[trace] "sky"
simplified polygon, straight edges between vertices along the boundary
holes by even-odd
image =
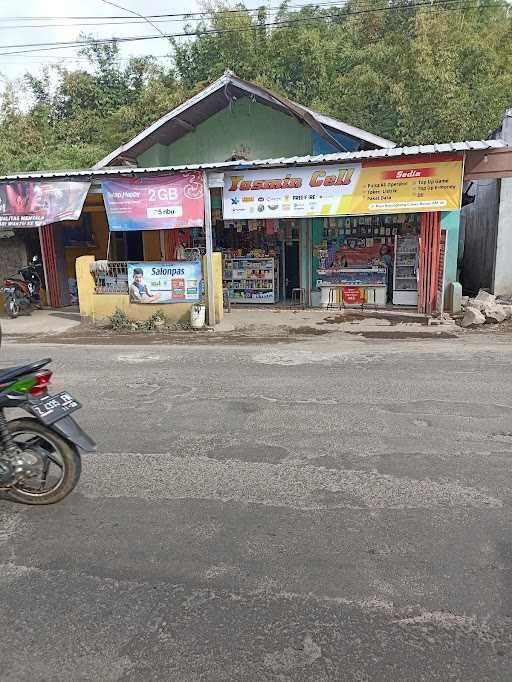
[[[97,0],[0,0],[0,72],[2,79],[16,79],[28,71],[36,74],[46,64],[64,64],[71,67],[81,63],[76,61],[76,49],[62,48],[50,51],[37,51],[9,56],[1,53],[17,50],[13,46],[26,44],[76,40],[81,31],[99,38],[155,35],[157,31],[148,24],[128,13]],[[197,0],[113,0],[119,5],[146,15],[201,11]],[[157,40],[134,42],[120,46],[123,58],[143,54],[164,55],[169,52],[168,41],[163,38]],[[157,24],[164,33],[175,33],[183,31],[185,21],[173,19]],[[126,16],[126,21],[138,23],[110,25],[106,24],[111,16]],[[34,17],[50,17],[69,17],[65,19],[40,19],[36,21]],[[68,19],[73,17],[95,17],[87,20]],[[247,6],[259,4],[255,2]]]

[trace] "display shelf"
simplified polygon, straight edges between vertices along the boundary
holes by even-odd
[[[228,292],[230,302],[251,303],[276,303],[277,281],[277,263],[273,257],[254,258],[244,257],[224,259],[223,280],[224,286]]]

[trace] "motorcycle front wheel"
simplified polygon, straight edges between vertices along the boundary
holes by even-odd
[[[12,318],[17,318],[20,312],[20,308],[18,303],[13,299],[12,298],[7,301],[5,306],[7,314]]]
[[[8,499],[30,505],[46,505],[59,502],[72,492],[79,480],[81,469],[81,459],[78,450],[64,439],[49,428],[32,418],[22,418],[8,422],[8,429],[16,444],[20,449],[33,453],[42,461],[39,474],[33,478],[27,479],[7,491]]]

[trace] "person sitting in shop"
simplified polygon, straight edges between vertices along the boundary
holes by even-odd
[[[349,267],[347,258],[345,254],[341,253],[336,253],[333,261],[331,264],[331,268],[336,269],[345,268]]]

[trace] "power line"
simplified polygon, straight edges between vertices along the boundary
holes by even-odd
[[[268,5],[260,4],[259,6],[251,8],[242,7],[229,9],[217,9],[209,11],[156,14],[150,15],[141,15],[134,13],[137,17],[154,20],[163,20],[167,18],[179,18],[206,17],[219,14],[237,14],[249,12],[257,12],[262,9],[276,9],[303,8],[314,8],[320,6],[345,6],[349,0],[334,0],[331,2],[323,2],[317,3],[313,2],[302,5],[286,4],[282,3],[278,5]],[[33,21],[67,20],[71,21],[78,20],[116,20],[127,21],[128,17],[121,15],[103,16],[99,15],[85,16],[61,16],[32,16],[4,17],[0,19],[0,22]],[[387,5],[386,9],[407,9],[409,5],[391,6]],[[437,5],[436,0],[431,0],[433,1],[425,4]],[[139,23],[135,19],[130,23]],[[108,0],[101,0],[100,1],[105,2]],[[114,3],[108,3],[116,6]]]
[[[99,0],[107,5],[115,7],[138,17],[145,21],[156,30],[165,38],[165,35],[158,26],[147,17],[135,11],[128,9],[109,0]]]
[[[267,12],[275,13],[283,10],[283,4],[277,5],[260,6],[256,8],[243,8],[224,10],[214,10],[206,12],[198,12],[175,14],[148,15],[148,19],[151,18],[153,23],[180,23],[184,21],[199,21],[220,14],[245,14],[254,12],[258,12],[263,9]],[[54,23],[44,24],[34,24],[16,25],[16,28],[63,28],[75,26],[79,27],[84,26],[111,26],[134,25],[146,22],[146,17],[140,18],[120,17],[105,17],[108,21],[94,21],[90,23],[66,23],[58,24]],[[338,7],[341,9],[347,4],[346,0],[336,0],[329,2],[318,2],[304,5],[294,4],[287,4],[285,9],[299,9],[325,7]],[[10,16],[0,20],[0,24],[4,21],[10,21]],[[10,29],[14,26],[0,26],[0,29]],[[87,17],[84,19],[100,19],[100,17]],[[116,19],[118,21],[110,21]]]
[[[111,21],[83,23],[84,22],[71,23],[25,24],[13,26],[0,25],[0,30],[26,29],[57,28],[87,27],[120,26],[131,26],[146,23],[145,19],[131,19],[127,17],[124,21]],[[214,15],[216,13],[212,13],[208,15],[194,16],[184,16],[180,18],[156,19],[151,22],[153,24],[182,23],[186,21],[194,21],[198,22]],[[276,13],[280,11],[280,7],[265,8],[266,13]],[[332,6],[338,5],[338,3],[329,3],[318,3],[313,7]],[[295,5],[292,7],[305,7],[307,6]],[[343,6],[344,5],[340,5],[340,10]]]
[[[262,5],[252,8],[248,8],[244,7],[228,9],[221,9],[209,11],[197,12],[169,13],[161,14],[147,15],[147,19],[162,19],[171,17],[182,17],[184,18],[196,16],[209,16],[213,14],[224,14],[254,12],[263,9],[271,8],[271,6]],[[34,16],[4,17],[0,21],[24,21],[28,20],[35,21],[43,20],[47,21],[54,20],[95,20],[99,19],[116,20],[126,20],[126,16],[119,15],[107,16],[93,15],[95,16]],[[334,2],[325,2],[319,3],[326,5],[336,5],[340,4],[340,0],[334,0]],[[285,7],[298,7],[315,6],[315,2],[308,5],[288,5]],[[282,7],[282,4],[273,7],[278,9]]]
[[[133,26],[146,23],[144,20],[130,20],[128,17],[125,21],[87,22],[57,24],[53,23],[43,24],[28,24],[12,26],[0,25],[0,30],[58,28],[88,27],[125,26]],[[180,23],[192,21],[199,22],[215,15],[213,14],[196,17],[189,17],[162,19],[156,19],[151,23],[159,24]],[[266,8],[266,14],[275,14],[282,10],[277,6],[276,8]],[[318,3],[313,7],[317,8],[325,6],[338,6],[337,3]],[[295,5],[292,7],[311,7],[305,6]],[[344,5],[339,5],[341,10]]]
[[[234,33],[250,32],[264,28],[270,28],[290,26],[300,23],[309,23],[317,21],[323,21],[333,18],[337,19],[377,12],[385,12],[409,10],[419,7],[430,7],[432,11],[437,9],[452,10],[479,8],[496,6],[495,2],[485,4],[477,1],[477,4],[469,4],[475,0],[439,0],[433,3],[428,1],[414,3],[404,6],[398,6],[374,8],[352,11],[334,15],[326,14],[316,17],[303,17],[296,19],[289,19],[281,21],[267,22],[247,27],[229,29],[214,29],[196,30],[189,32],[148,36],[137,36],[89,39],[85,40],[21,44],[0,46],[0,49],[13,50],[8,52],[0,52],[0,56],[17,55],[33,52],[44,52],[59,49],[79,48],[89,45],[145,41],[164,38],[168,39],[186,37],[190,38],[211,35],[220,35]],[[17,48],[31,48],[24,50],[17,50]],[[453,4],[458,2],[458,6]]]

